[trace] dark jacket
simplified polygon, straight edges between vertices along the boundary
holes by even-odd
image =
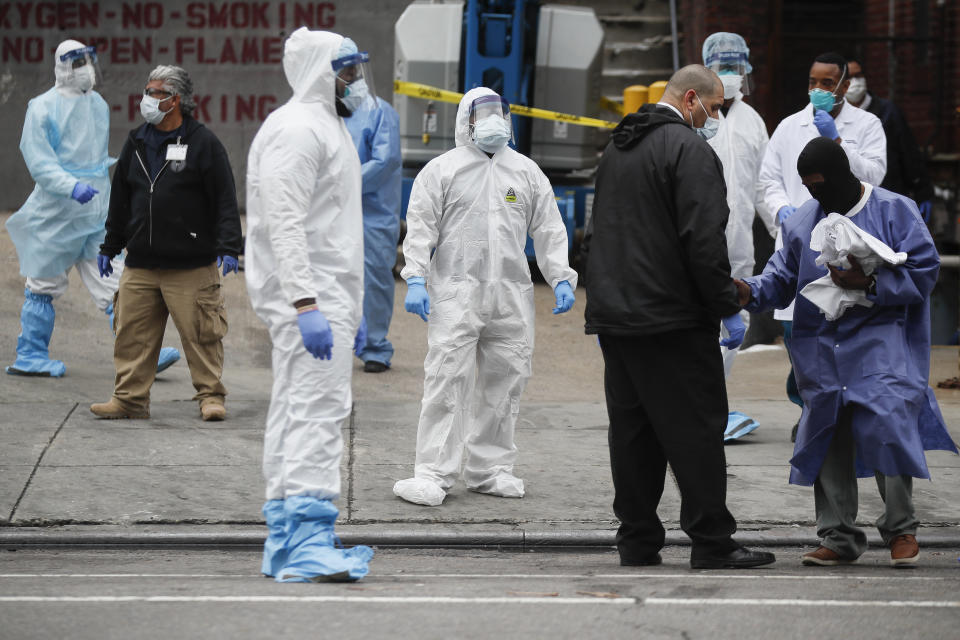
[[[877,116],[881,121],[887,140],[887,167],[885,176],[881,186],[896,193],[912,198],[918,203],[933,199],[933,187],[926,170],[925,160],[901,111],[891,102],[870,94],[871,101],[866,110]]]
[[[187,144],[186,162],[167,161],[151,185],[147,170],[147,154],[140,132],[146,124],[131,132],[121,152],[112,182],[105,240],[100,253],[112,257],[127,249],[126,264],[132,267],[189,269],[211,264],[220,255],[238,256],[242,251],[242,235],[233,177],[226,150],[212,132],[192,118],[184,116],[182,144]]]
[[[681,329],[701,329],[718,332],[720,319],[739,311],[736,290],[730,275],[725,232],[729,212],[721,163],[710,146],[671,110],[647,104],[636,113],[627,115],[614,131],[599,164],[592,216],[582,244],[581,265],[585,265],[586,303],[586,332],[624,336],[655,334]]]

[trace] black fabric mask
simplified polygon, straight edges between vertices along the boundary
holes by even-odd
[[[797,169],[801,178],[817,174],[822,175],[825,181],[806,186],[814,199],[819,201],[825,213],[835,213],[846,214],[861,198],[861,183],[851,172],[848,159],[842,147],[832,140],[819,136],[806,145],[798,158]]]

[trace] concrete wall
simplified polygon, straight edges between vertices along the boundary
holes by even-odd
[[[264,117],[292,95],[281,67],[283,39],[298,26],[330,30],[352,37],[361,49],[371,51],[377,91],[388,100],[392,97],[393,25],[408,2],[396,0],[348,0],[325,2],[272,0],[248,2],[144,2],[105,0],[93,2],[0,2],[0,135],[2,188],[0,192],[0,210],[18,209],[34,186],[17,148],[28,100],[54,86],[54,50],[61,41],[70,38],[97,45],[104,82],[97,88],[111,107],[110,155],[117,156],[129,131],[142,123],[138,104],[148,72],[159,63],[183,66],[192,75],[199,104],[197,117],[214,131],[228,149],[242,203],[245,187],[246,153]]]

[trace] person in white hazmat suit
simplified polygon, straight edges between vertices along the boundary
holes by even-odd
[[[55,86],[29,101],[19,149],[36,185],[24,205],[8,219],[6,226],[18,254],[21,274],[26,277],[16,361],[5,370],[12,375],[61,377],[67,370],[62,361],[50,359],[48,349],[55,322],[54,301],[67,291],[69,270],[75,268],[98,308],[107,315],[113,327],[113,300],[123,268],[122,258],[115,259],[112,277],[100,279],[96,256],[104,237],[110,190],[108,168],[117,161],[108,156],[110,117],[108,105],[94,88],[98,81],[96,49],[69,38],[59,44],[54,53]],[[178,350],[167,347],[160,352],[157,372],[165,369],[181,358]]]
[[[351,114],[347,98],[367,91],[362,75],[366,54],[338,55],[344,38],[331,32],[311,31],[304,27],[294,31],[284,44],[283,69],[293,90],[292,99],[269,115],[254,139],[248,156],[247,191],[246,281],[253,309],[268,328],[272,343],[273,386],[266,426],[263,463],[267,501],[263,507],[268,533],[261,572],[282,582],[358,579],[366,575],[373,551],[367,547],[337,548],[333,528],[338,512],[333,503],[340,495],[341,430],[351,412],[352,347],[361,339],[364,254],[361,197],[361,170],[358,156],[342,118]]]
[[[720,122],[716,135],[707,140],[721,161],[727,190],[727,202],[730,212],[726,230],[727,245],[732,277],[742,279],[753,275],[754,261],[753,222],[755,215],[759,214],[772,238],[776,236],[776,224],[765,203],[759,181],[760,164],[769,139],[764,121],[752,107],[743,101],[743,96],[750,94],[752,66],[749,62],[749,49],[744,39],[738,34],[726,32],[716,32],[707,37],[702,48],[703,63],[720,77],[724,90],[724,101],[720,111]],[[732,411],[729,416],[725,439],[736,439],[754,430],[758,423],[738,411]],[[721,347],[725,377],[729,378],[740,346],[733,348]],[[750,313],[740,310],[745,333],[750,327]],[[728,336],[726,328],[721,325],[721,336]]]
[[[414,477],[398,481],[393,489],[396,496],[413,503],[431,506],[440,505],[459,474],[464,447],[467,453],[462,475],[468,490],[518,499],[524,495],[524,482],[512,474],[517,452],[513,439],[520,397],[530,375],[534,341],[534,291],[524,247],[528,233],[533,238],[538,266],[555,293],[557,314],[571,309],[578,275],[569,267],[567,237],[550,182],[534,162],[507,146],[511,138],[509,104],[493,91],[481,86],[467,92],[460,101],[456,119],[455,148],[430,161],[417,176],[411,192],[404,245],[405,266],[401,274],[409,286],[404,308],[429,321],[423,398],[418,428]]]

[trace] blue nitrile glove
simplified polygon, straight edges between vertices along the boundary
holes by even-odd
[[[365,317],[361,317],[361,321],[356,334],[353,348],[354,354],[358,356],[365,345],[366,344],[368,331],[367,324]]]
[[[428,316],[430,312],[430,302],[429,295],[425,287],[425,279],[421,277],[412,277],[407,280],[408,290],[406,295],[404,304],[406,311],[420,316],[424,322],[428,321]]]
[[[108,256],[101,254],[97,255],[97,264],[100,276],[101,277],[109,277],[113,271],[111,260]]]
[[[303,313],[299,313],[297,319],[305,349],[316,358],[323,359],[332,359],[333,334],[329,324],[323,313],[315,309]]]
[[[815,112],[813,121],[821,136],[834,140],[840,137],[836,125],[835,121],[831,115],[826,111],[818,109]]]
[[[777,215],[782,225],[796,210],[796,207],[788,205],[784,205],[778,210]]]
[[[77,182],[72,190],[71,197],[72,198],[82,204],[89,202],[98,193],[98,190],[94,189],[90,184],[82,182]]]
[[[552,311],[553,314],[560,314],[569,311],[572,307],[575,301],[574,293],[568,281],[565,280],[558,283],[554,290],[556,303],[556,307]]]
[[[729,333],[729,337],[720,340],[720,345],[732,349],[737,348],[743,341],[745,333],[745,326],[741,318],[739,313],[735,313],[722,319],[722,323]]]
[[[930,217],[932,210],[932,200],[927,200],[918,204],[919,211],[925,223],[929,223]]]
[[[219,268],[222,264],[222,275],[225,276],[231,272],[238,272],[238,259],[232,256],[227,255],[223,255],[217,257],[217,265]]]

